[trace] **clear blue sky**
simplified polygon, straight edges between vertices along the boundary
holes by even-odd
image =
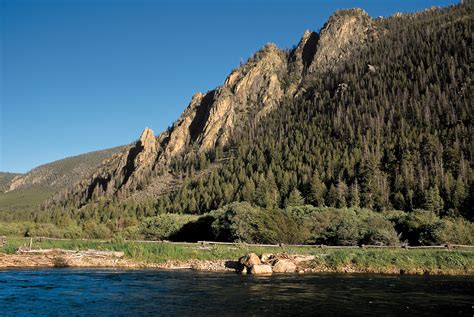
[[[333,11],[341,8],[362,7],[372,16],[386,16],[398,12],[412,12],[435,5],[445,6],[458,1],[391,0],[353,1],[305,1],[301,0],[275,1],[256,0],[232,1],[71,0],[53,1],[32,0],[26,1],[0,0],[0,107],[0,171],[24,172],[39,165],[69,156],[129,143],[137,139],[142,129],[148,126],[157,134],[171,124],[185,108],[194,92],[204,92],[222,84],[229,72],[266,43],[273,42],[283,48],[296,45],[305,29],[319,30]]]

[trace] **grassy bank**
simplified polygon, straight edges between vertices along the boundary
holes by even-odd
[[[146,263],[161,263],[171,260],[179,261],[202,260],[235,260],[245,254],[252,252],[259,254],[266,253],[282,253],[314,255],[315,260],[307,264],[308,270],[316,272],[360,272],[421,274],[425,273],[436,274],[474,274],[474,250],[468,249],[445,250],[441,249],[376,249],[346,248],[338,249],[309,247],[262,247],[243,244],[203,246],[199,244],[151,243],[132,242],[117,240],[106,241],[82,240],[45,240],[41,241],[33,241],[32,249],[44,249],[57,248],[73,250],[85,250],[89,249],[119,251],[123,251],[128,259]],[[9,238],[6,247],[0,248],[0,252],[10,254],[15,252],[20,246],[28,244],[28,240],[20,238]]]

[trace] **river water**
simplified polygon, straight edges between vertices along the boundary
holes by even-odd
[[[0,316],[141,316],[146,315],[163,316],[245,316],[249,315],[294,316],[323,315],[426,316],[474,316],[474,277],[361,275],[337,274],[293,275],[275,275],[268,277],[243,276],[233,273],[210,273],[187,271],[76,269],[17,269],[0,271]]]

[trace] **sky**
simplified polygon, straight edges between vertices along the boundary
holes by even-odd
[[[390,15],[396,12],[412,12],[433,6],[445,6],[459,2],[446,0],[367,0],[363,1],[255,0],[154,1],[148,0],[0,0],[0,171],[25,172],[39,165],[70,156],[130,143],[137,139],[144,128],[149,127],[158,134],[172,124],[186,107],[195,92],[205,92],[223,84],[227,75],[266,43],[271,42],[282,48],[290,48],[297,44],[306,29],[318,31],[336,9],[359,7],[364,9],[373,17]]]

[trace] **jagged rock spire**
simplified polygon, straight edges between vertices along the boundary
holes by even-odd
[[[144,151],[150,152],[155,151],[156,151],[157,142],[153,132],[150,128],[146,127],[142,133],[140,137],[140,142],[143,147]]]

